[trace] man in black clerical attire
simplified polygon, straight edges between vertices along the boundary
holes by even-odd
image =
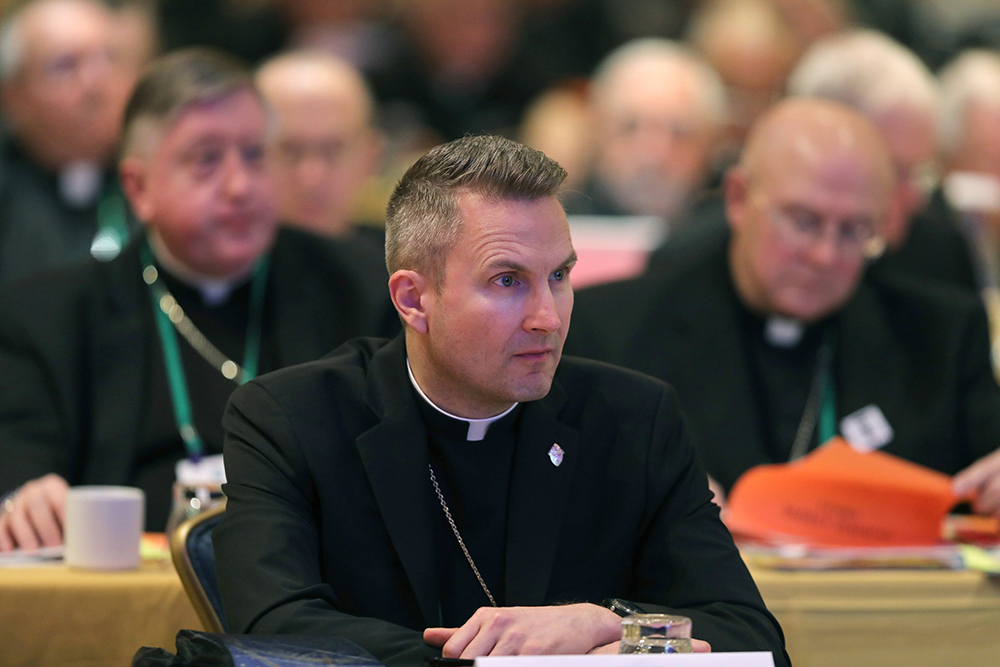
[[[959,491],[978,490],[977,511],[996,514],[1000,498],[1000,392],[990,370],[985,314],[979,300],[959,290],[912,279],[863,276],[866,255],[877,248],[893,185],[891,162],[876,129],[861,115],[832,101],[797,99],[780,104],[755,126],[740,161],[725,178],[726,214],[729,226],[685,256],[675,255],[637,279],[580,292],[568,349],[575,353],[618,363],[670,381],[674,385],[709,474],[727,491],[750,466],[793,460],[838,433],[865,450],[878,448],[953,475]]]
[[[566,172],[543,154],[505,139],[487,136],[463,138],[431,150],[407,171],[390,199],[385,233],[390,295],[405,327],[397,339],[358,339],[321,360],[261,377],[235,391],[224,418],[228,505],[225,518],[213,535],[223,601],[231,632],[343,635],[390,665],[421,665],[427,656],[470,657],[493,654],[617,652],[621,620],[610,608],[673,612],[692,617],[697,650],[772,650],[777,665],[787,665],[779,626],[767,612],[719,516],[683,424],[672,389],[659,381],[604,364],[560,357],[574,299],[568,276],[576,260],[565,215],[556,195]]]
[[[302,232],[277,228],[275,194],[263,160],[268,116],[247,70],[224,55],[197,50],[177,53],[155,63],[137,87],[125,112],[121,179],[132,206],[147,231],[114,260],[41,274],[11,284],[0,296],[0,491],[8,494],[0,511],[0,549],[60,543],[66,483],[127,484],[142,487],[147,493],[147,529],[163,530],[168,515],[175,464],[187,454],[192,458],[221,453],[223,436],[220,419],[232,389],[260,373],[318,358],[352,336],[380,331],[388,323],[398,330],[384,287],[386,276],[380,255],[364,242],[328,240]]]
[[[34,0],[9,16],[0,34],[0,85],[4,130],[0,145],[0,284],[43,269],[79,262],[92,254],[105,260],[115,256],[124,244],[130,227],[123,196],[113,170],[122,110],[135,81],[134,71],[116,56],[115,17],[103,3],[92,0]]]

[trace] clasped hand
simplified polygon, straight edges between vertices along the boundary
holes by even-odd
[[[442,648],[442,655],[447,658],[472,658],[489,655],[580,654],[591,653],[617,653],[621,629],[621,618],[606,608],[587,603],[557,606],[481,608],[460,628],[429,628],[424,631],[424,639],[428,644]],[[706,641],[693,640],[696,652],[708,652],[710,648]]]

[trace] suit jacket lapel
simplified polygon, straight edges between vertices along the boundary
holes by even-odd
[[[368,378],[367,403],[382,419],[377,425],[358,438],[357,445],[364,467],[391,540],[413,589],[426,624],[433,627],[439,624],[437,585],[434,561],[434,526],[431,511],[434,505],[428,471],[428,446],[426,429],[413,397],[405,366],[405,348],[402,334],[374,355]]]
[[[521,418],[509,492],[506,558],[506,605],[540,605],[544,603],[554,563],[573,473],[580,451],[580,433],[558,422],[555,415],[566,399],[558,382],[554,382],[549,395],[543,399],[525,404]],[[563,450],[563,460],[557,467],[550,458],[549,451],[556,444]]]
[[[148,369],[149,337],[143,324],[153,308],[141,280],[138,246],[134,244],[115,261],[97,267],[96,306],[89,311],[90,357],[87,371],[93,375],[93,391],[89,405],[91,420],[90,445],[82,478],[87,483],[125,483],[128,479],[136,449],[141,410],[148,387]]]

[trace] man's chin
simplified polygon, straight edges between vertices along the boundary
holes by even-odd
[[[819,303],[806,301],[802,302],[787,304],[783,307],[777,309],[777,314],[788,318],[793,319],[808,325],[823,319],[838,311],[842,307],[842,303]]]
[[[256,246],[240,252],[230,252],[216,256],[204,262],[201,272],[208,276],[221,279],[242,277],[251,274],[258,261],[270,250],[270,245],[265,246]]]
[[[512,402],[524,402],[538,400],[545,397],[549,393],[552,383],[552,376],[539,374],[535,377],[527,378],[516,387],[512,393],[511,398]]]

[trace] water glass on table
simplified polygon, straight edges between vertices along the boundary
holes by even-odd
[[[691,637],[692,620],[684,616],[661,614],[635,614],[622,619],[622,635],[619,653],[627,654],[693,653]]]

